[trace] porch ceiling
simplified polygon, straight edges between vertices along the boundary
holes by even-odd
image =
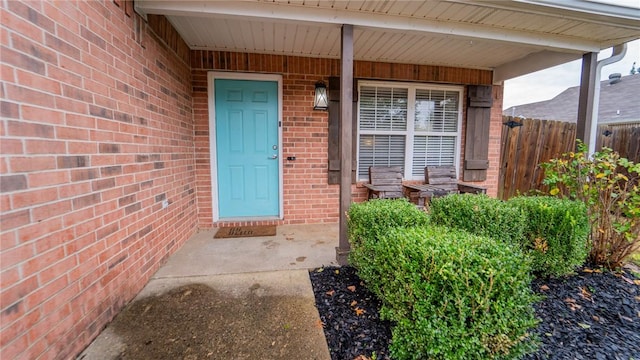
[[[640,8],[608,5],[590,1],[566,0],[561,3],[543,0],[502,1],[498,0],[480,1],[436,0],[424,1],[367,1],[251,0],[247,1],[136,1],[136,10],[142,14],[164,14],[192,49],[200,49],[335,58],[340,56],[340,24],[354,24],[354,54],[356,60],[453,66],[494,70],[494,78],[496,82],[580,58],[585,52],[594,52],[625,42],[640,38]]]

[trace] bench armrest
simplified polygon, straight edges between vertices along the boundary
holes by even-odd
[[[476,185],[467,183],[458,183],[458,188],[460,192],[461,193],[482,194],[486,194],[486,188],[481,186]]]

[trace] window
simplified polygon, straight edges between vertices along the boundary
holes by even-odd
[[[434,85],[369,82],[361,82],[359,86],[358,127],[358,180],[368,180],[368,167],[373,166],[403,166],[405,179],[424,179],[424,167],[436,165],[458,165],[460,142],[461,105],[460,100],[462,87],[446,87]]]

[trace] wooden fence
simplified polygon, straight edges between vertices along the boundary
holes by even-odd
[[[640,126],[639,122],[634,124],[625,124],[603,125],[598,128],[598,134],[596,144],[596,148],[608,147],[611,148],[619,153],[621,157],[624,157],[636,163],[640,163]]]
[[[502,118],[505,123],[514,121],[523,125],[514,127],[504,126],[502,131],[501,144],[501,160],[498,190],[498,198],[507,199],[518,194],[524,194],[533,190],[548,191],[542,183],[544,172],[538,164],[559,156],[563,153],[575,150],[576,123],[572,123],[548,120],[518,119],[506,116]],[[597,148],[604,146],[609,147],[635,162],[640,162],[640,124],[630,124],[626,125],[602,125],[598,127],[596,144]]]

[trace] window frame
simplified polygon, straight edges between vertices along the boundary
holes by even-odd
[[[356,161],[357,181],[368,181],[368,174],[359,174],[360,162],[360,135],[400,135],[405,136],[404,167],[403,178],[407,180],[424,180],[424,174],[417,176],[412,175],[413,160],[414,136],[448,136],[455,137],[454,164],[457,176],[460,163],[463,117],[464,85],[446,85],[430,83],[366,80],[358,80],[357,87],[358,91],[357,108],[357,132],[355,140],[357,142]],[[402,131],[384,130],[361,130],[360,116],[361,108],[360,94],[363,86],[399,88],[407,89],[407,119],[406,130]],[[415,131],[415,120],[416,92],[418,89],[425,90],[437,90],[458,92],[457,129],[456,133],[450,132]]]

